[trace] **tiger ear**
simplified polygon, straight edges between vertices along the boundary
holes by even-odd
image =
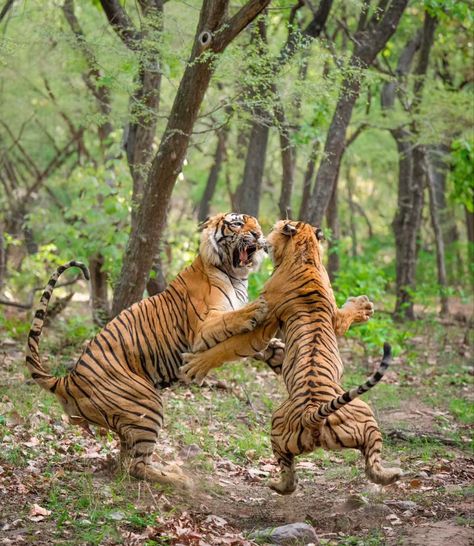
[[[322,229],[318,227],[317,226],[314,230],[317,240],[320,241],[325,240],[325,237]]]
[[[282,233],[287,236],[292,237],[297,233],[297,228],[292,225],[288,223],[287,223],[283,226],[282,231]]]
[[[200,232],[204,231],[209,225],[210,221],[210,217],[208,215],[204,220],[199,223],[197,227],[197,231]]]

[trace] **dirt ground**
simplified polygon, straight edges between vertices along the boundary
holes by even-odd
[[[389,378],[383,397],[372,402],[385,437],[385,457],[390,465],[400,465],[406,474],[399,482],[383,488],[366,481],[359,455],[351,451],[320,453],[298,459],[299,488],[292,496],[280,497],[265,485],[277,469],[268,444],[269,399],[282,398],[281,384],[267,371],[249,372],[239,364],[202,388],[177,387],[166,394],[167,422],[159,444],[160,462],[178,464],[194,483],[188,491],[165,489],[119,475],[116,468],[117,440],[108,433],[91,436],[67,423],[53,397],[39,389],[26,375],[21,344],[4,336],[0,348],[0,438],[0,544],[116,544],[152,546],[156,544],[204,546],[208,544],[252,545],[251,532],[295,522],[307,522],[315,527],[319,544],[344,545],[468,546],[473,543],[474,460],[469,445],[470,426],[445,409],[453,393],[460,393],[472,402],[472,386],[464,381],[471,375],[470,354],[465,348],[461,358],[466,373],[458,378],[440,370],[433,381],[429,366],[417,376],[402,380],[403,363],[410,359],[400,356],[401,368]],[[438,384],[448,385],[442,401],[427,404],[427,393]],[[447,347],[454,347],[464,334],[457,330]],[[412,347],[424,341],[413,336]],[[396,393],[393,402],[386,402],[390,393]],[[248,383],[238,380],[247,373]]]

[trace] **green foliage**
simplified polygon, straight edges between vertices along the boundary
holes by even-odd
[[[453,415],[462,422],[468,424],[474,424],[474,404],[468,400],[459,398],[456,398],[451,401],[449,408]]]
[[[30,328],[29,322],[24,320],[17,317],[7,318],[0,312],[0,331],[5,332],[7,336],[13,338],[13,339],[24,340]]]
[[[265,283],[268,279],[272,273],[273,267],[271,260],[267,256],[264,260],[258,272],[252,273],[249,278],[248,287],[249,300],[255,300],[262,291]]]
[[[29,216],[28,224],[35,233],[40,233],[43,240],[51,241],[45,248],[55,252],[54,263],[62,263],[71,259],[78,259],[87,263],[89,258],[100,253],[105,259],[103,269],[110,274],[112,281],[116,279],[120,271],[123,250],[128,237],[130,208],[130,177],[123,163],[117,160],[111,160],[100,166],[88,165],[76,168],[71,174],[68,180],[56,180],[54,186],[57,197],[61,202],[61,209],[50,203],[47,208],[36,208]],[[50,261],[54,260],[51,253]]]
[[[469,138],[459,139],[454,141],[451,148],[451,160],[452,164],[451,177],[454,186],[452,194],[453,200],[464,205],[470,212],[474,212],[474,136]]]

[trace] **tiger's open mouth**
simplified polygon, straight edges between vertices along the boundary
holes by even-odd
[[[249,244],[241,248],[235,248],[233,252],[233,268],[244,267],[253,267],[253,257],[257,249],[257,245],[253,244]]]

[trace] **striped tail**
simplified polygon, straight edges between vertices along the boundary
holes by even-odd
[[[42,332],[45,317],[48,305],[54,288],[58,279],[63,272],[71,267],[77,267],[81,269],[85,278],[89,281],[90,277],[88,268],[82,263],[73,260],[59,267],[51,277],[42,295],[39,306],[36,311],[32,323],[27,342],[26,363],[34,380],[43,388],[54,392],[58,379],[48,373],[43,367],[39,353],[39,339]]]
[[[308,428],[318,428],[326,418],[337,411],[341,408],[371,389],[382,379],[392,359],[391,347],[388,343],[384,343],[383,350],[383,357],[378,369],[364,384],[345,392],[341,395],[322,405],[317,409],[308,410],[303,416],[303,425]]]

